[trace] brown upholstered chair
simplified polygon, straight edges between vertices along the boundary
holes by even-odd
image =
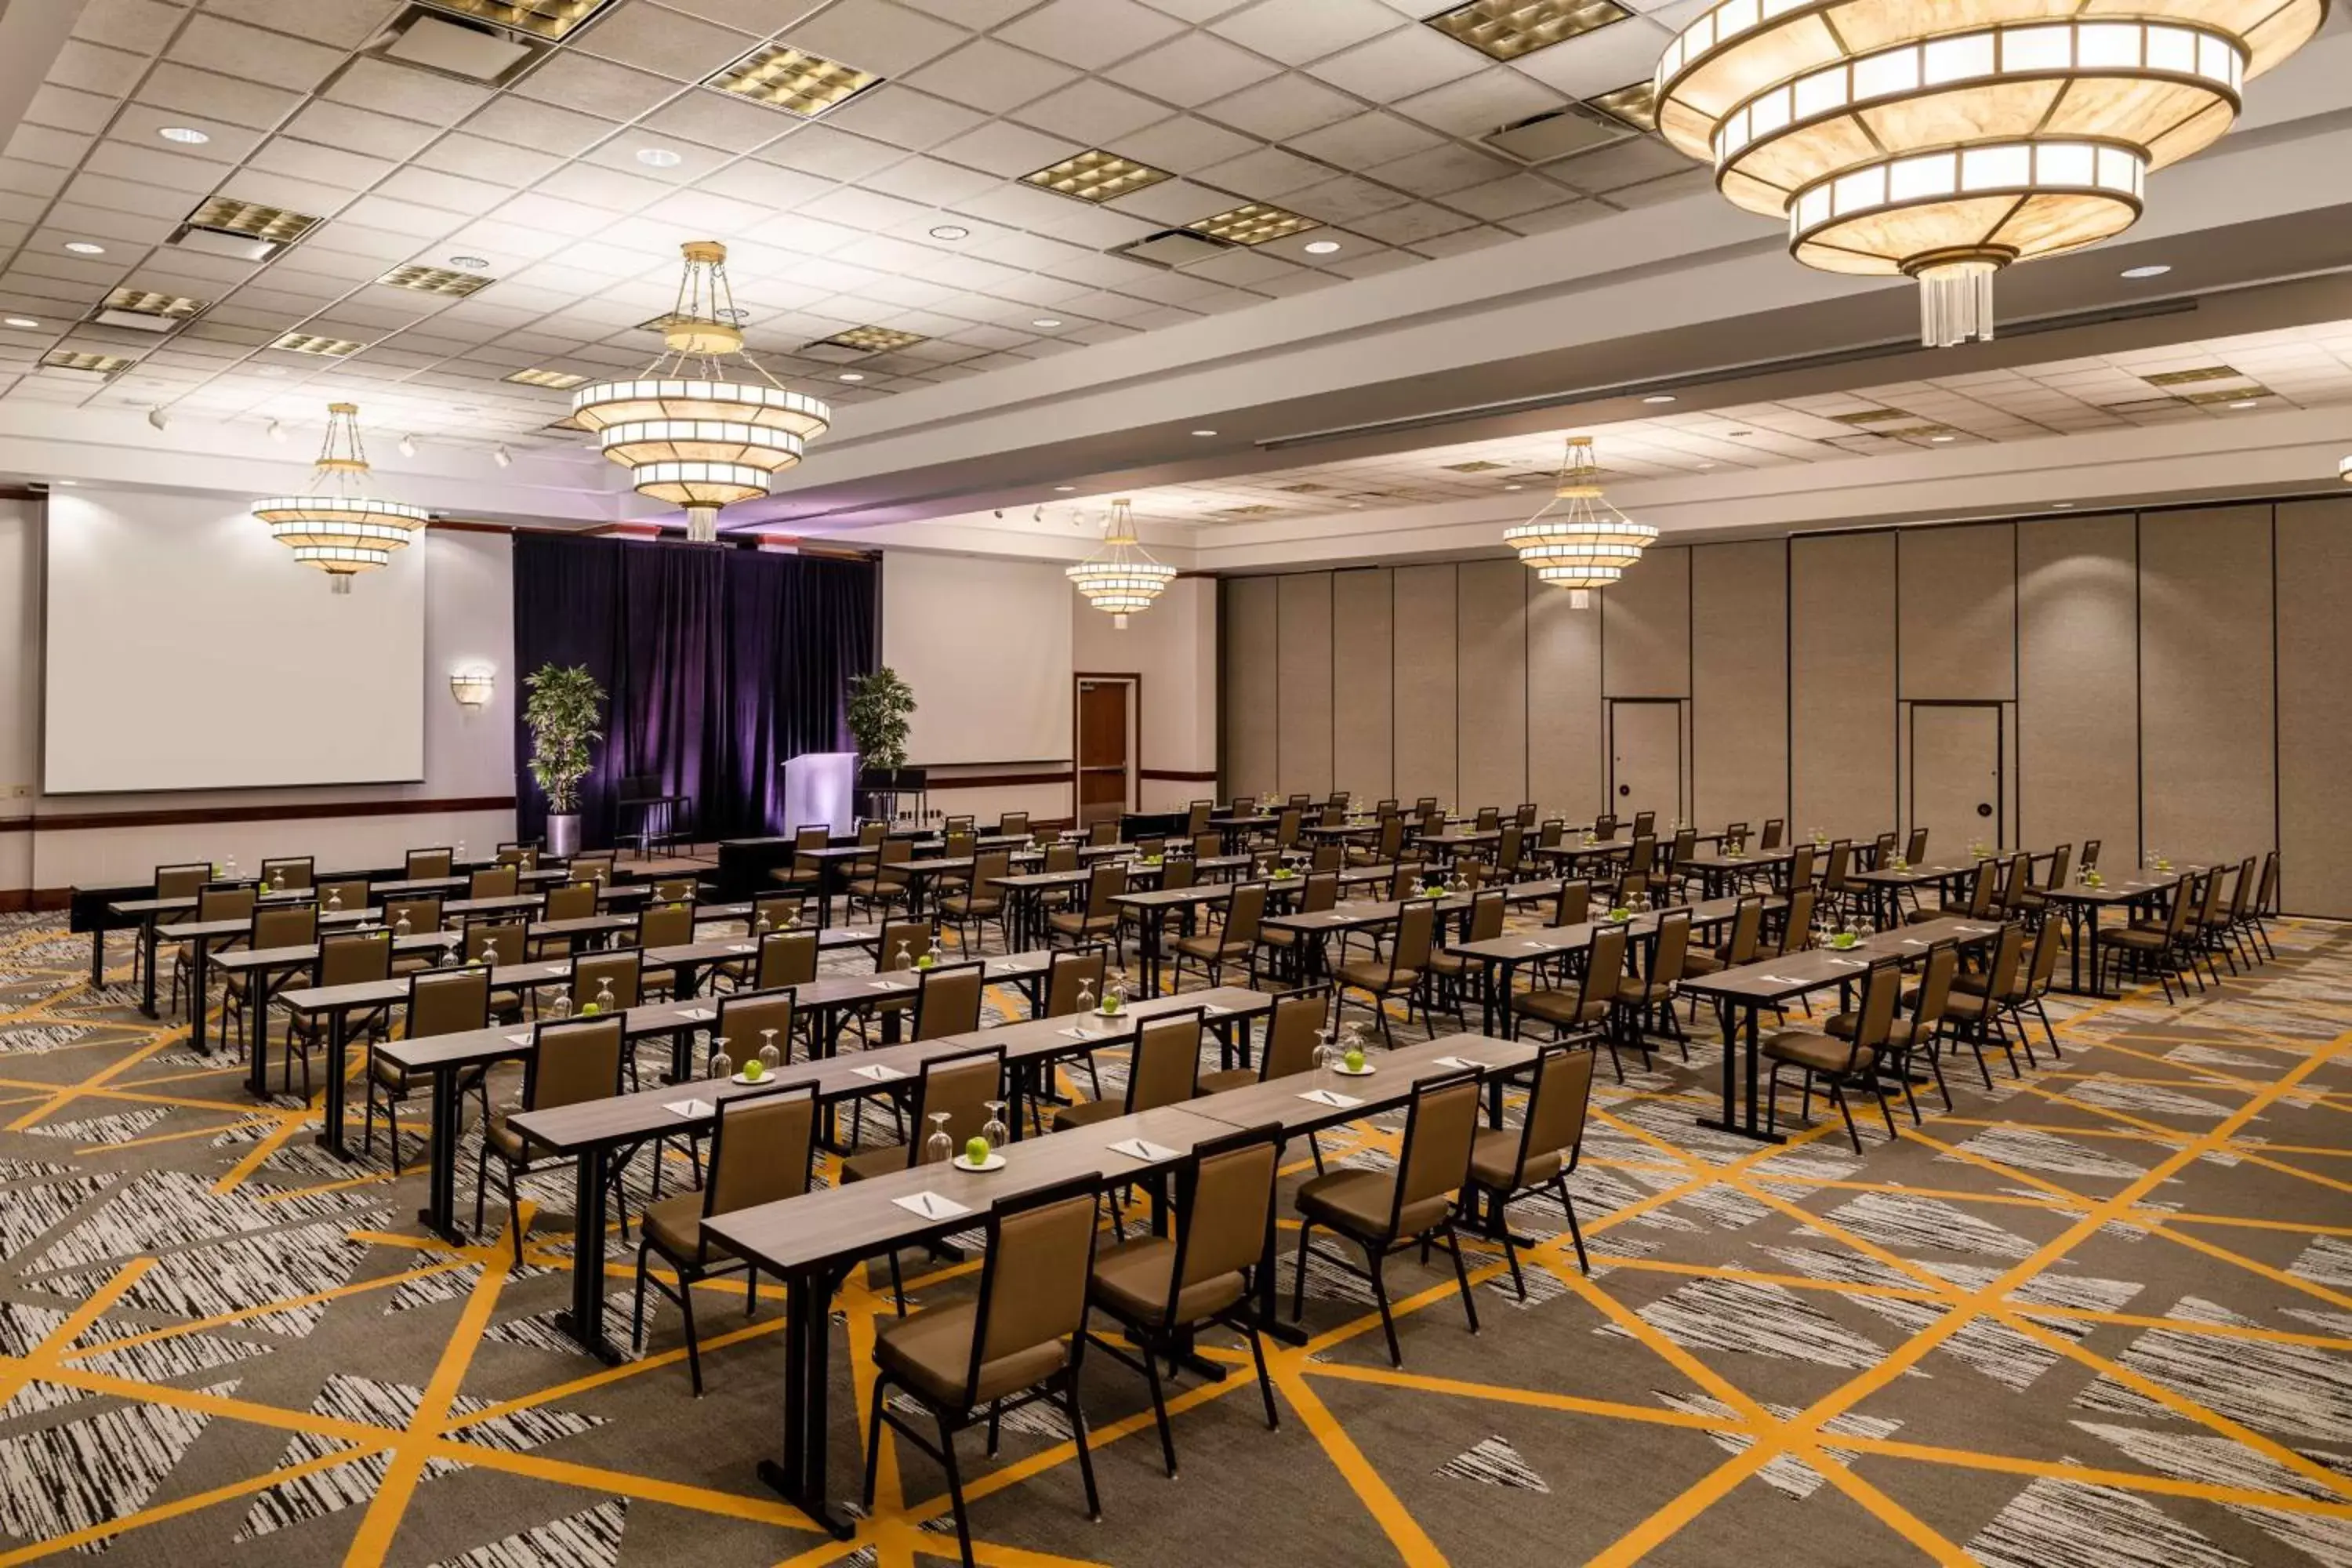
[[[1310,1179],[1298,1188],[1295,1201],[1301,1218],[1293,1307],[1294,1320],[1302,1316],[1307,1261],[1314,1228],[1323,1227],[1363,1248],[1363,1267],[1324,1252],[1323,1260],[1359,1274],[1370,1282],[1380,1310],[1392,1363],[1402,1366],[1402,1355],[1382,1274],[1387,1256],[1418,1243],[1442,1243],[1452,1255],[1471,1332],[1478,1331],[1475,1309],[1454,1224],[1455,1200],[1467,1183],[1479,1110],[1479,1085],[1475,1074],[1461,1073],[1415,1084],[1394,1170],[1388,1172],[1357,1169],[1335,1171]]]
[[[1915,908],[1906,916],[1906,922],[1914,924],[1950,918],[1982,920],[1991,918],[1992,906],[1999,891],[2000,862],[1988,858],[1978,862],[1973,868],[1968,890],[1958,900],[1948,900],[1936,905]]]
[[[1583,971],[1573,986],[1534,988],[1515,998],[1512,1013],[1514,1038],[1529,1018],[1550,1026],[1555,1041],[1580,1038],[1595,1043],[1610,1031],[1617,994],[1624,977],[1627,933],[1622,925],[1607,925],[1593,931],[1586,951]]]
[[[503,898],[515,896],[520,890],[520,874],[517,867],[507,865],[478,869],[469,874],[466,897],[472,899]]]
[[[294,891],[312,889],[316,867],[312,857],[303,856],[264,859],[260,862],[257,877],[259,887],[274,891]]]
[[[1384,1040],[1393,1048],[1393,1037],[1385,1004],[1392,996],[1405,996],[1409,1015],[1412,998],[1420,994],[1426,1022],[1435,1027],[1423,986],[1433,943],[1436,911],[1435,900],[1408,900],[1400,906],[1393,937],[1384,956],[1335,964],[1335,1022],[1347,1005],[1349,991],[1360,992],[1370,998],[1367,1005],[1379,1022]]]
[[[789,867],[776,869],[770,875],[787,897],[809,897],[816,895],[822,889],[825,863],[814,858],[812,852],[826,848],[831,844],[831,831],[825,825],[802,826],[793,835],[793,859]]]
[[[1466,1023],[1465,1006],[1473,982],[1485,973],[1486,965],[1463,957],[1444,946],[1433,947],[1427,964],[1438,992],[1434,1001],[1449,1005],[1458,1022]],[[1465,945],[1491,941],[1503,935],[1507,894],[1501,887],[1480,890],[1473,895]]]
[[[852,878],[847,888],[849,907],[854,916],[862,903],[869,915],[877,910],[908,902],[912,885],[905,868],[911,858],[913,840],[902,837],[884,839],[876,846],[876,860],[859,863],[866,868],[864,875]]]
[[[1029,831],[1030,814],[1024,811],[1002,813],[996,829],[996,836],[1003,837],[1026,835]]]
[[[727,1041],[727,1052],[738,1068],[770,1044],[777,1048],[780,1063],[790,1061],[797,1014],[794,994],[790,990],[772,992],[743,992],[720,998],[711,1037],[714,1054],[720,1040]]]
[[[1011,852],[1000,849],[975,854],[972,872],[962,889],[945,892],[937,900],[940,911],[958,931],[961,945],[970,952],[981,951],[972,932],[976,925],[984,938],[987,922],[997,921],[1001,938],[1007,952],[1011,951],[1004,890],[994,883],[1011,873]]]
[[[1916,1126],[1920,1120],[1910,1081],[1911,1063],[1925,1055],[1948,1113],[1954,1107],[1940,1066],[1941,1037],[1960,959],[1957,940],[1931,944],[1920,983],[1904,995],[1910,1015],[1897,1017],[1890,1026],[1885,1057],[1892,1076],[1901,1085]],[[1860,1012],[1840,1012],[1827,1020],[1826,1032],[1843,1038],[1851,1038],[1862,1021]]]
[[[1758,954],[1765,900],[1762,895],[1745,895],[1737,901],[1729,937],[1716,948],[1693,947],[1685,954],[1684,972],[1688,976],[1703,976],[1754,962]]]
[[[1264,1266],[1270,1237],[1279,1149],[1279,1130],[1260,1127],[1200,1143],[1173,1171],[1177,1222],[1174,1237],[1150,1237],[1119,1244],[1108,1256],[1097,1252],[1089,1285],[1090,1303],[1119,1324],[1136,1354],[1111,1342],[1089,1337],[1094,1345],[1147,1376],[1168,1475],[1174,1479],[1179,1470],[1157,1360],[1175,1361],[1197,1328],[1220,1323],[1246,1338],[1252,1349],[1269,1429],[1278,1427],[1278,1417],[1255,1312],[1250,1310],[1251,1271]]]
[[[987,1104],[1003,1097],[1003,1048],[1001,1045],[931,1058],[923,1062],[911,1099],[910,1137],[908,1142],[877,1147],[845,1156],[840,1163],[843,1181],[855,1181],[908,1168],[925,1159],[924,1146],[931,1131],[931,1115],[948,1113],[947,1130],[956,1151],[961,1151],[969,1138],[980,1131],[987,1119]]]
[[[1267,886],[1259,880],[1236,885],[1226,903],[1223,925],[1193,936],[1181,938],[1174,943],[1173,989],[1181,990],[1185,963],[1189,959],[1200,966],[1209,985],[1222,984],[1227,964],[1245,964],[1251,987],[1256,984],[1261,928]]]
[[[411,975],[404,1025],[405,1037],[415,1038],[487,1028],[489,1022],[489,973],[482,967],[421,972]],[[402,1171],[397,1107],[419,1083],[377,1054],[371,1041],[367,1062],[362,1150],[372,1153],[373,1125],[379,1101],[383,1105],[394,1174]],[[460,1080],[460,1089],[472,1089],[483,1095],[485,1113],[488,1108],[483,1075],[478,1071]]]
[[[1402,853],[1405,817],[1391,811],[1380,818],[1377,837],[1371,845],[1354,847],[1348,852],[1347,860],[1354,866],[1394,864]]]
[[[319,910],[314,901],[258,903],[252,912],[246,945],[253,952],[281,948],[313,947],[319,942]],[[223,984],[223,1029],[235,1023],[242,1048],[268,1050],[268,1016],[253,1017],[249,1003],[254,988],[251,972],[229,972]],[[314,959],[307,957],[298,962],[274,967],[275,975],[310,967]]]
[[[711,1217],[803,1194],[809,1190],[818,1110],[812,1087],[802,1087],[723,1100],[713,1126],[708,1175],[701,1190],[650,1202],[642,1214],[631,1342],[643,1345],[646,1286],[650,1281],[682,1310],[693,1392],[698,1398],[703,1391],[692,1289],[706,1279],[740,1268],[745,1271],[747,1313],[756,1309],[757,1268],[734,1255],[705,1229],[704,1222]],[[648,1264],[657,1251],[675,1275],[675,1288],[654,1273]]]
[[[972,1032],[980,1027],[984,985],[984,965],[976,962],[937,966],[920,973],[915,999],[912,1038],[918,1040],[940,1039]]]
[[[1759,848],[1765,851],[1778,850],[1783,845],[1785,835],[1785,818],[1769,818],[1764,822],[1759,841]]]
[[[411,848],[404,854],[404,879],[412,880],[447,878],[453,874],[454,851],[446,847]]]
[[[515,842],[503,842],[497,847],[496,863],[505,865],[512,865],[522,870],[530,870],[538,868],[541,851],[537,846]]]
[[[1268,949],[1269,971],[1279,976],[1294,979],[1303,976],[1302,952],[1311,941],[1292,928],[1261,928],[1257,939]],[[1334,868],[1309,871],[1299,889],[1290,913],[1314,913],[1330,910],[1339,903],[1340,888],[1339,872]]]
[[[1550,922],[1555,929],[1584,924],[1591,919],[1591,884],[1589,879],[1572,879],[1563,881],[1555,899]]]
[[[1124,1115],[1180,1104],[1197,1096],[1203,1015],[1198,1008],[1156,1016],[1139,1024],[1131,1050],[1125,1089],[1118,1099],[1098,1099],[1056,1109],[1051,1121],[1055,1132],[1096,1124]]]
[[[313,967],[311,984],[319,987],[386,981],[392,974],[393,943],[388,931],[377,930],[325,935],[320,942],[320,955]],[[293,1015],[289,1026],[282,1087],[290,1092],[294,1060],[299,1053],[302,1066],[305,1100],[311,1093],[310,1052],[325,1044],[329,1026],[324,1015]],[[389,1021],[389,1006],[353,1016],[346,1021],[347,1037],[355,1037],[371,1042],[381,1037]]]
[[[257,890],[250,884],[202,886],[197,892],[195,909],[191,918],[197,922],[249,921],[257,905]],[[172,1005],[178,1006],[184,982],[193,984],[193,952],[187,944],[174,947],[171,983]],[[207,1006],[208,997],[193,997],[193,1006]],[[215,942],[214,951],[233,943]]]
[[[1847,1086],[1868,1089],[1876,1097],[1891,1139],[1898,1135],[1877,1070],[1881,1058],[1886,1050],[1901,996],[1900,962],[1891,959],[1874,963],[1864,973],[1857,1022],[1851,1037],[1844,1038],[1806,1028],[1780,1029],[1763,1040],[1760,1055],[1771,1063],[1767,1101],[1768,1128],[1777,1128],[1778,1086],[1783,1067],[1795,1066],[1804,1074],[1803,1114],[1809,1116],[1811,1098],[1817,1079],[1840,1110],[1856,1153],[1863,1151],[1845,1093]]]
[[[985,1258],[976,1300],[932,1309],[884,1327],[874,1343],[877,1367],[863,1496],[869,1510],[875,1497],[883,1423],[943,1465],[965,1568],[975,1565],[961,1479],[953,1447],[956,1433],[986,1419],[992,1441],[1003,1414],[1039,1401],[1060,1405],[1075,1438],[1090,1518],[1101,1516],[1084,1418],[1076,1395],[1086,1336],[1087,1287],[1094,1262],[1097,1180],[1090,1176],[995,1203],[987,1213]],[[931,1418],[938,1436],[935,1448],[887,1394],[895,1386]]]
[[[760,940],[753,988],[763,992],[811,983],[818,973],[819,935],[811,930],[773,931]]]
[[[1205,1096],[1314,1070],[1315,1051],[1328,1014],[1328,988],[1318,985],[1279,994],[1273,1002],[1257,1065],[1201,1073],[1197,1089]]]
[[[1048,917],[1048,942],[1087,942],[1117,940],[1122,917],[1116,898],[1127,890],[1128,872],[1125,865],[1113,859],[1095,863],[1088,875],[1084,907],[1055,913]]]
[[[625,1046],[622,1018],[615,1016],[541,1022],[535,1026],[532,1053],[527,1059],[520,1110],[537,1110],[617,1096]],[[478,1165],[475,1228],[478,1234],[484,1223],[485,1196],[491,1159],[499,1160],[509,1213],[509,1226],[516,1265],[523,1263],[523,1222],[520,1212],[518,1179],[534,1169],[570,1162],[568,1154],[534,1162],[527,1140],[510,1125],[509,1113],[500,1110],[488,1114]]]
[[[1470,1170],[1470,1187],[1488,1205],[1488,1236],[1502,1240],[1521,1301],[1528,1299],[1515,1239],[1508,1229],[1507,1209],[1511,1201],[1549,1189],[1555,1192],[1566,1215],[1580,1272],[1590,1274],[1589,1263],[1566,1177],[1577,1167],[1589,1110],[1594,1059],[1592,1051],[1557,1044],[1546,1047],[1538,1057],[1521,1126],[1479,1131],[1474,1140]]]
[[[1620,981],[1616,1002],[1625,1027],[1621,1031],[1643,1053],[1646,1066],[1650,1058],[1649,1034],[1659,1027],[1675,1040],[1685,1059],[1688,1059],[1687,1040],[1674,1005],[1689,947],[1690,912],[1678,908],[1661,914],[1649,948],[1649,968],[1646,974],[1627,976]]]
[[[2008,922],[2001,928],[1986,968],[1957,976],[1948,1005],[1949,1015],[1976,1056],[1989,1089],[1990,1080],[1984,1064],[1984,1047],[1996,1045],[2007,1058],[2014,1077],[2021,1076],[2011,1042],[2002,1024],[2008,1010],[2003,999],[2018,991],[2023,954],[2024,929],[2021,922]]]

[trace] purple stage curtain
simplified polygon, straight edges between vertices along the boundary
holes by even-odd
[[[846,683],[877,665],[878,567],[868,562],[798,557],[735,548],[520,532],[514,552],[516,649],[521,675],[550,664],[585,664],[609,694],[606,736],[583,789],[583,843],[601,847],[629,827],[614,802],[621,780],[640,774],[659,779],[662,790],[692,797],[683,825],[702,839],[769,834],[781,803],[782,763],[803,752],[847,749]],[[526,840],[543,833],[545,801],[528,773],[529,731],[517,723],[518,830]]]

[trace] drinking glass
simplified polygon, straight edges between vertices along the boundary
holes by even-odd
[[[339,889],[332,889],[330,893],[327,908],[329,912],[340,912],[343,908]]]
[[[1077,1010],[1081,1015],[1091,1014],[1096,1010],[1097,1002],[1091,983],[1082,979],[1079,984],[1076,1000]]]
[[[772,922],[763,908],[759,912],[753,927],[753,934],[757,937],[763,937],[771,931]]]
[[[766,1070],[772,1071],[780,1065],[781,1054],[775,1042],[777,1031],[772,1027],[761,1030],[763,1043],[759,1053],[759,1058]]]
[[[614,1009],[615,1000],[609,980],[601,981],[596,1001],[601,1013],[609,1014]]]
[[[485,942],[483,956],[488,968],[495,969],[498,963],[498,947],[495,938]]]
[[[1335,1068],[1343,1057],[1334,1029],[1317,1030],[1318,1044],[1315,1055],[1315,1066],[1318,1071],[1327,1071]]]
[[[993,1152],[1010,1141],[1009,1131],[1003,1117],[1007,1102],[1002,1100],[992,1100],[985,1102],[989,1114],[981,1134]]]
[[[939,934],[935,931],[930,941],[927,955],[935,968],[945,962],[945,954]]]
[[[950,1112],[939,1111],[929,1114],[934,1129],[927,1141],[924,1163],[945,1163],[953,1156],[953,1144],[947,1129]]]
[[[410,918],[404,910],[400,917],[394,929],[396,937],[404,939],[412,934],[412,927]]]
[[[903,940],[898,946],[893,965],[893,969],[905,970],[913,968],[913,960],[909,951],[909,944]]]
[[[568,987],[558,993],[550,1007],[551,1016],[559,1021],[569,1019],[572,1010],[572,998]]]
[[[237,864],[236,857],[231,855],[226,861],[225,880],[235,881],[238,879]]]
[[[735,1070],[734,1063],[729,1050],[730,1039],[725,1037],[719,1037],[711,1042],[710,1076],[715,1079],[728,1079],[733,1077]]]

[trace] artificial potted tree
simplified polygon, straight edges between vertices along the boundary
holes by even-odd
[[[846,721],[860,758],[859,772],[861,789],[870,793],[897,794],[897,773],[906,766],[909,718],[918,706],[911,689],[892,668],[885,666],[851,679]]]
[[[580,849],[579,785],[591,768],[590,743],[604,737],[598,726],[606,695],[587,668],[546,665],[529,676],[523,718],[533,737],[530,770],[547,799],[546,847],[551,858],[569,858]]]

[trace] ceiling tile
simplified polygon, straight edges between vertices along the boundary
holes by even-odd
[[[8,138],[0,154],[11,158],[69,168],[79,163],[89,147],[90,139],[86,135],[34,124],[18,124]]]
[[[1205,34],[1192,32],[1159,45],[1108,71],[1112,79],[1167,101],[1191,107],[1237,91],[1276,73],[1277,68],[1245,50]]]
[[[157,63],[139,89],[138,100],[142,103],[224,120],[236,124],[264,130],[274,128],[300,103],[298,94],[164,60]]]
[[[1000,184],[998,177],[920,155],[878,172],[863,182],[865,187],[878,193],[934,206],[950,205]]]
[[[748,153],[793,129],[795,120],[770,107],[713,89],[698,88],[679,96],[640,121],[635,129],[656,137],[673,136],[705,146],[737,153]]]
[[[1446,195],[1448,205],[1488,220],[1507,218],[1576,199],[1576,194],[1536,174],[1524,173]]]
[[[1486,62],[1481,55],[1426,27],[1412,26],[1316,62],[1309,68],[1313,75],[1374,102],[1385,104],[1473,73]]]
[[[1076,143],[1005,121],[992,121],[937,146],[932,152],[937,157],[1012,179],[1051,165],[1084,150]]]
[[[1545,166],[1547,174],[1585,192],[1602,193],[1670,174],[1699,168],[1679,152],[1653,137],[1633,139]]]
[[[398,170],[375,187],[379,195],[471,216],[482,215],[511,196],[511,191],[499,185],[421,168],[409,167]]]
[[[576,35],[570,47],[635,68],[656,73],[680,82],[700,82],[735,62],[756,47],[757,38],[646,3],[609,5],[590,26]]]
[[[526,147],[463,133],[447,134],[427,147],[414,160],[416,166],[518,187],[543,178],[562,166],[562,160]]]
[[[236,76],[294,91],[312,91],[344,61],[341,51],[283,33],[268,31],[202,13],[191,17],[172,44],[169,58],[180,63]]]
[[[1571,96],[1583,98],[1650,78],[1673,34],[1646,18],[1634,16],[1521,57],[1510,67]]]
[[[1507,160],[1464,145],[1451,144],[1365,170],[1371,177],[1422,195],[1437,195],[1486,183],[1518,171],[1520,166]]]
[[[1254,50],[1294,66],[1318,58],[1398,27],[1406,19],[1373,0],[1317,0],[1304,6],[1294,0],[1261,0],[1257,3],[1210,24],[1210,30]]]
[[[1034,127],[1076,139],[1088,145],[1120,151],[1109,145],[1170,115],[1168,108],[1112,84],[1089,78],[1019,110],[1015,118]]]
[[[809,21],[783,31],[781,39],[795,47],[887,78],[899,78],[962,43],[970,36],[966,30],[888,0],[839,0]]]
[[[828,125],[909,150],[925,151],[982,124],[985,115],[903,85],[887,83],[859,94],[831,111],[826,118]]]
[[[264,145],[245,165],[247,169],[264,171],[332,187],[349,195],[356,195],[400,166],[390,159],[372,157],[312,142],[276,136]]]
[[[405,159],[417,152],[438,132],[431,126],[321,100],[311,100],[286,123],[288,134],[326,147],[395,160]]]
[[[1329,179],[1335,171],[1270,146],[1201,171],[1197,176],[1201,182],[1257,200],[1268,200]]]
[[[462,125],[466,132],[495,142],[508,144],[541,155],[575,156],[614,132],[611,122],[556,106],[511,96],[499,97]]]
[[[169,148],[176,153],[215,163],[235,163],[247,157],[264,138],[260,132],[215,118],[189,114],[133,101],[121,104],[107,132],[111,138],[130,144]],[[158,132],[165,126],[184,126],[202,131],[211,138],[207,142],[193,146],[163,141]]]
[[[1473,138],[1535,115],[1560,109],[1566,101],[1562,95],[1504,66],[1497,67],[1398,101],[1393,106],[1397,112],[1453,135]]]
[[[1202,107],[1202,116],[1270,141],[1280,142],[1359,114],[1362,106],[1357,100],[1298,73],[1289,73]]]
[[[204,9],[236,21],[249,23],[345,49],[355,48],[369,40],[388,19],[391,9],[383,0],[205,0]]]
[[[29,123],[92,135],[105,129],[116,108],[116,100],[107,96],[63,87],[44,84],[36,91],[25,110],[24,119]]]
[[[988,38],[976,38],[907,76],[908,84],[969,106],[998,113],[1010,110],[1070,83],[1079,72],[1038,55]]]
[[[492,95],[488,88],[387,61],[363,57],[353,60],[325,89],[326,98],[439,126],[452,123],[481,106]]]
[[[834,181],[855,181],[906,155],[904,150],[824,125],[806,125],[755,153],[756,159]]]
[[[570,50],[560,50],[518,81],[510,90],[518,96],[566,108],[614,121],[630,121],[645,113],[679,89],[676,82]]]
[[[1363,216],[1402,205],[1410,199],[1404,194],[1380,184],[1350,175],[1342,175],[1284,195],[1283,205],[1302,215],[1316,217],[1327,223],[1345,224]]]
[[[1507,242],[1517,237],[1505,230],[1489,226],[1477,226],[1412,242],[1413,248],[1428,256],[1439,258],[1461,254]]]
[[[1469,226],[1472,219],[1429,203],[1417,203],[1364,217],[1349,226],[1359,232],[1393,245],[1409,244]]]
[[[1119,152],[1139,162],[1180,174],[1187,174],[1254,151],[1260,143],[1255,140],[1192,116],[1174,117],[1122,138]]]
[[[57,85],[118,97],[127,93],[149,62],[144,54],[107,47],[77,39],[68,39],[60,48],[47,74],[47,80]]]
[[[1391,113],[1373,110],[1287,140],[1291,150],[1347,168],[1365,168],[1439,146],[1444,139],[1431,130]]]
[[[999,37],[1087,70],[1097,69],[1150,47],[1181,30],[1181,24],[1130,0],[1050,0],[1046,5],[996,30]]]
[[[832,188],[833,182],[764,163],[746,161],[729,165],[704,177],[696,183],[701,188],[738,199],[758,203],[777,210],[790,210]]]

